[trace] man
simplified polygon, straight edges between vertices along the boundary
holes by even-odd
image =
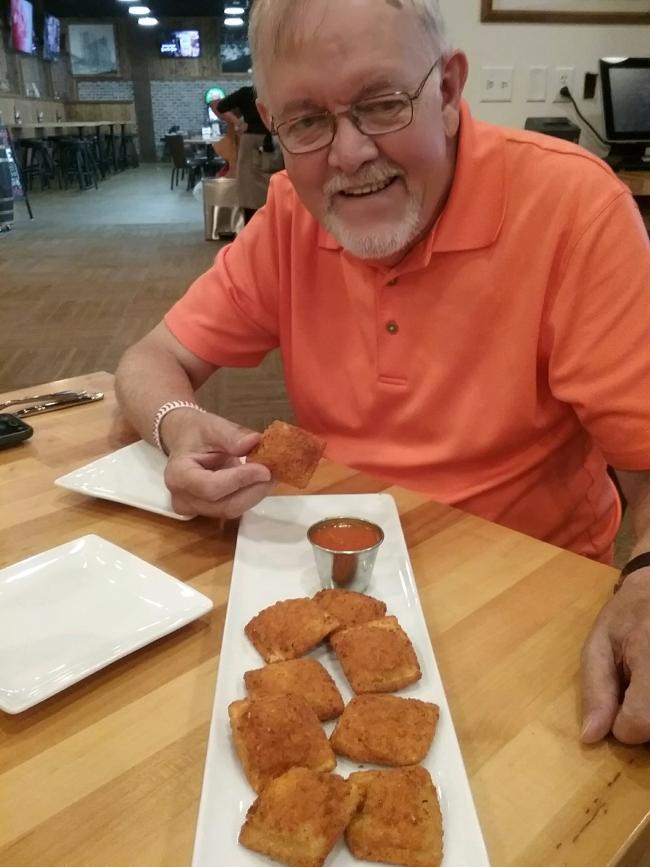
[[[240,464],[259,437],[192,407],[195,389],[219,366],[253,366],[279,344],[298,422],[326,438],[330,457],[591,557],[608,560],[620,515],[619,501],[607,474],[607,463],[617,467],[638,536],[629,576],[599,617],[585,649],[583,663],[584,741],[595,742],[612,730],[620,740],[636,744],[650,738],[650,516],[650,255],[647,237],[629,193],[600,160],[562,141],[475,123],[461,97],[467,74],[466,55],[447,46],[436,0],[256,0],[250,33],[261,116],[282,142],[287,172],[273,179],[267,205],[151,333],[125,355],[117,377],[122,408],[145,438],[160,437],[169,457],[166,478],[177,511],[234,517],[255,504],[272,489],[265,467]],[[619,708],[619,673],[630,683]]]

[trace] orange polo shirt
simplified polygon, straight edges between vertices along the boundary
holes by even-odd
[[[199,357],[218,366],[253,367],[274,347],[281,347],[288,389],[299,424],[327,439],[328,457],[512,528],[591,557],[607,560],[620,518],[619,500],[606,474],[606,463],[630,470],[650,468],[650,251],[647,234],[629,191],[598,158],[562,140],[475,122],[463,105],[456,172],[447,205],[431,232],[393,269],[353,258],[305,211],[285,173],[274,175],[266,206],[167,315],[165,322],[177,339]]]

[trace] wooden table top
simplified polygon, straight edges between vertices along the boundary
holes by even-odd
[[[14,867],[112,867],[190,864],[237,527],[202,518],[184,523],[58,489],[53,479],[130,441],[119,423],[110,374],[98,373],[41,387],[40,391],[87,388],[106,392],[105,401],[28,419],[36,431],[30,442],[0,453],[0,567],[92,531],[171,573],[213,599],[214,610],[199,621],[118,662],[21,715],[0,715],[0,863]],[[493,867],[598,867],[608,865],[634,839],[633,851],[648,853],[645,825],[650,809],[650,752],[609,741],[591,748],[579,745],[578,661],[581,644],[600,606],[612,592],[614,570],[340,466],[323,461],[310,487],[310,492],[345,493],[387,491],[397,502],[430,634],[461,745]],[[631,858],[630,850],[620,864],[648,864]]]
[[[617,176],[628,186],[634,196],[641,197],[650,196],[650,170],[648,171],[638,171],[634,172],[628,171],[620,171]]]

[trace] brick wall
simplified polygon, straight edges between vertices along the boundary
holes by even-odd
[[[121,100],[132,101],[134,98],[133,85],[131,81],[123,80],[107,80],[92,81],[81,80],[77,82],[78,99],[81,101],[117,101]]]
[[[206,107],[203,100],[205,91],[211,87],[221,87],[226,94],[251,83],[249,79],[216,79],[206,80],[151,80],[151,87],[155,141],[159,154],[162,150],[161,137],[165,135],[171,126],[178,125],[184,132],[200,132],[202,126],[207,124]]]

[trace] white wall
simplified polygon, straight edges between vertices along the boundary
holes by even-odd
[[[553,103],[552,83],[554,68],[559,66],[576,68],[574,96],[582,112],[602,134],[603,126],[599,84],[595,101],[582,99],[585,72],[599,73],[598,60],[606,56],[650,56],[650,25],[568,25],[480,23],[480,0],[439,0],[447,23],[448,33],[453,46],[465,50],[470,60],[470,75],[465,93],[475,117],[498,124],[523,128],[527,116],[565,115],[582,127],[581,144],[599,154],[607,151],[578,119],[571,103]],[[514,66],[513,102],[497,103],[480,102],[482,66]],[[547,102],[526,102],[529,66],[548,66]]]

